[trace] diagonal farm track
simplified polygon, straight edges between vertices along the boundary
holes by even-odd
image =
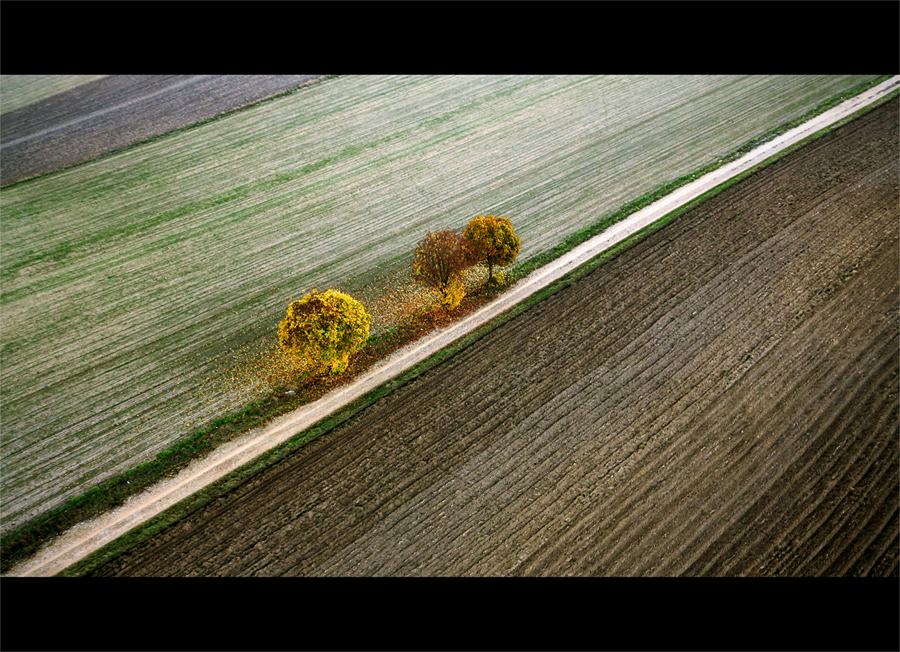
[[[896,574],[896,473],[897,377],[897,100],[748,178],[504,325],[364,413],[102,570],[101,574],[721,574]],[[104,542],[100,535],[88,545],[24,572],[50,573]],[[796,502],[796,479],[802,479],[810,501]],[[749,527],[756,543],[745,546]],[[834,476],[823,484],[823,470]]]

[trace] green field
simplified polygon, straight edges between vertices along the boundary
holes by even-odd
[[[510,216],[523,243],[519,261],[527,261],[635,198],[714,161],[746,141],[875,76],[781,77],[337,77],[208,123],[66,171],[7,187],[0,194],[0,335],[3,481],[2,532],[153,456],[214,418],[265,392],[265,381],[221,374],[269,344],[288,301],[314,288],[339,287],[352,291],[401,271],[417,242],[428,230],[460,227],[478,213]]]

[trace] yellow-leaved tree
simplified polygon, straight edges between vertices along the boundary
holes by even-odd
[[[476,262],[481,262],[487,265],[489,270],[488,285],[498,284],[502,279],[502,274],[495,279],[493,271],[494,266],[504,267],[512,263],[520,251],[520,239],[515,234],[511,222],[508,218],[487,215],[474,217],[463,230],[463,234],[473,255]]]
[[[286,316],[280,323],[278,329],[279,343],[285,352],[296,355],[307,362],[314,373],[340,374],[348,367],[350,357],[368,338],[371,318],[360,303],[348,295],[334,290],[319,292],[314,290],[300,300],[292,301],[288,307]]]

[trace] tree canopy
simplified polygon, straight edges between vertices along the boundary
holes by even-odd
[[[306,361],[314,372],[321,373],[339,374],[347,368],[350,356],[369,338],[370,317],[360,303],[348,295],[334,290],[320,292],[314,290],[301,299],[292,301],[288,307],[286,316],[280,323],[278,329],[279,342],[283,350]]]
[[[428,233],[418,244],[415,251],[413,263],[413,278],[418,282],[425,284],[440,296],[441,303],[448,311],[458,306],[465,294],[462,275],[464,270],[472,265],[471,254],[462,235],[451,230]]]
[[[511,221],[507,218],[488,215],[474,217],[464,229],[463,233],[474,260],[486,264],[489,270],[488,284],[492,284],[494,280],[493,268],[497,266],[502,267],[509,265],[514,261],[520,250],[520,239],[515,235]]]

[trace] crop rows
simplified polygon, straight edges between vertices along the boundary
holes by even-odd
[[[770,166],[696,208],[496,329],[331,433],[318,437],[279,463],[96,572],[107,575],[898,575],[900,535],[898,354],[900,169],[900,105],[896,100]]]
[[[352,291],[399,273],[421,236],[440,227],[459,228],[477,213],[510,216],[523,243],[519,261],[525,261],[608,214],[622,204],[720,157],[752,137],[803,113],[868,77],[750,77],[426,77],[329,79],[295,93],[105,159],[5,189],[2,194],[2,373],[3,531],[158,453],[211,420],[270,390],[266,369],[236,375],[236,366],[267,349],[289,299],[326,286]],[[384,316],[374,314],[374,332],[391,325]]]

